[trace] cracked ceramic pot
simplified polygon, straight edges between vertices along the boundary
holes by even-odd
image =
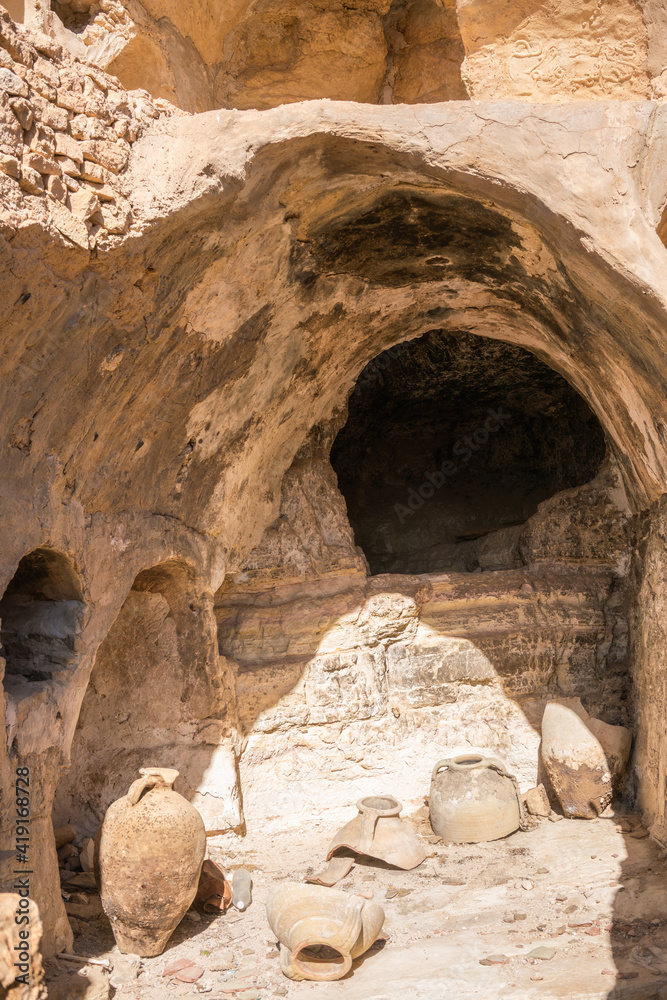
[[[521,813],[516,782],[499,760],[474,754],[466,754],[442,760],[433,768],[429,800],[430,821],[434,832],[446,841],[457,843],[475,843],[500,839],[516,831],[520,827]]]
[[[195,897],[206,847],[204,823],[198,811],[171,787],[179,772],[173,769],[141,768],[140,778],[133,782],[126,795],[114,802],[107,811],[100,831],[99,846],[100,894],[103,908],[108,917],[120,951],[147,957],[159,955]]]
[[[272,930],[280,944],[281,971],[292,980],[330,981],[340,979],[350,970],[353,960],[369,949],[380,933],[384,920],[384,912],[378,904],[361,896],[350,895],[334,889],[310,885],[284,884],[273,891],[267,903],[267,918]]]
[[[592,819],[598,816],[611,801],[615,782],[621,777],[628,761],[632,738],[630,730],[620,726],[614,726],[590,717],[583,707],[579,698],[565,698],[548,702],[543,716],[541,754],[545,769],[566,816]]]
[[[357,853],[381,860],[396,867],[406,870],[411,869],[422,863],[426,854],[416,835],[398,818],[403,806],[393,796],[374,796],[361,799],[357,802],[358,815],[337,833],[330,845],[327,856],[327,861],[338,848],[345,847]]]

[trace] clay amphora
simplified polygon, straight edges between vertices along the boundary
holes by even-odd
[[[495,840],[509,835],[519,828],[521,817],[519,797],[515,780],[499,760],[474,754],[467,754],[440,761],[433,770],[429,799],[430,820],[433,831],[446,841],[457,843],[474,843]]]
[[[628,761],[632,737],[630,730],[620,726],[612,726],[589,716],[578,698],[564,698],[548,702],[543,716],[541,754],[543,763],[566,816],[592,819],[598,816],[611,801],[615,782],[622,774]]]
[[[327,857],[327,861],[338,848],[346,847],[357,853],[381,860],[396,867],[406,870],[411,869],[422,863],[426,855],[415,834],[398,818],[403,805],[391,796],[361,798],[357,803],[358,815],[337,833],[330,845]]]
[[[294,980],[330,981],[339,979],[350,970],[353,959],[364,953],[373,944],[381,930],[385,915],[381,907],[373,901],[333,889],[310,885],[284,884],[273,891],[267,903],[267,919],[280,945],[281,968],[285,976]]]
[[[114,802],[107,811],[100,831],[99,850],[100,893],[103,908],[108,917],[120,951],[147,957],[160,955],[170,936],[194,900],[206,847],[205,827],[199,812],[171,787],[179,773],[175,769],[141,768],[142,777],[133,782],[127,794]]]

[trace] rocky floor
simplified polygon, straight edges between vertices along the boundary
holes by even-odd
[[[108,961],[115,968],[110,978],[103,969],[58,961],[49,965],[51,999],[148,1000],[161,997],[260,1000],[274,996],[338,998],[342,1000],[456,1000],[559,997],[580,1000],[667,1000],[667,855],[645,833],[636,817],[618,814],[592,821],[541,821],[537,829],[493,843],[466,845],[435,844],[424,815],[411,818],[428,847],[427,861],[411,872],[398,871],[370,861],[357,864],[338,887],[352,892],[371,891],[387,912],[382,938],[344,981],[326,984],[294,983],[283,977],[263,906],[271,888],[284,880],[301,881],[305,874],[320,870],[333,829],[322,823],[272,836],[254,832],[243,838],[215,838],[209,842],[209,855],[228,872],[239,866],[253,871],[253,901],[248,910],[208,919],[190,910],[160,957],[138,961],[119,955],[104,915],[93,892],[83,889],[67,905],[75,912],[75,953]],[[195,984],[177,983],[162,975],[167,966],[186,957],[205,969]]]

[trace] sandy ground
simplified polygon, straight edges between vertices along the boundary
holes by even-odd
[[[96,970],[87,982],[72,964],[49,963],[48,975],[58,977],[49,992],[57,1000],[84,999],[151,1000],[164,997],[255,1000],[277,996],[351,1000],[491,1000],[496,997],[541,998],[667,1000],[667,856],[652,839],[631,836],[639,819],[617,815],[592,821],[541,821],[535,830],[517,833],[503,841],[474,845],[435,845],[423,813],[409,820],[426,842],[428,860],[411,872],[396,871],[366,858],[336,887],[351,892],[372,892],[387,914],[381,939],[343,981],[323,984],[290,982],[281,973],[274,941],[264,913],[269,890],[285,880],[301,882],[305,874],[322,869],[328,843],[335,831],[320,823],[274,835],[215,838],[209,842],[209,855],[228,872],[244,866],[253,872],[253,901],[248,910],[210,918],[189,911],[160,957],[133,963],[119,955],[104,914],[76,922],[75,953],[88,957],[107,958],[117,968],[109,986],[107,973]],[[206,970],[194,985],[176,984],[161,975],[168,963],[189,957]],[[555,950],[550,958],[531,957],[530,952],[540,946]],[[489,956],[499,956],[499,964],[480,965]],[[98,907],[98,898],[88,891],[89,902]]]

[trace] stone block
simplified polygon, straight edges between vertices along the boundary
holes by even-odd
[[[25,98],[29,96],[29,90],[27,85],[11,70],[5,67],[0,67],[0,90],[10,95],[20,96]]]
[[[42,195],[44,192],[44,186],[41,174],[27,164],[23,163],[21,167],[21,171],[20,186],[26,193],[34,195]]]
[[[32,95],[32,102],[35,118],[54,129],[63,131],[67,130],[69,122],[69,115],[66,110],[58,107],[54,104],[38,95]]]
[[[0,153],[0,171],[9,176],[16,179],[20,179],[20,164],[17,158],[8,154]]]
[[[23,130],[28,131],[31,127],[33,120],[33,114],[32,109],[28,101],[20,97],[15,97],[9,101],[10,106],[19,121]]]
[[[113,173],[119,173],[127,164],[129,153],[129,147],[118,144],[96,140],[83,140],[82,145],[82,150],[86,159],[98,164]]]
[[[55,133],[55,152],[59,155],[65,156],[76,163],[83,164],[84,156],[80,143],[66,133],[60,132]]]
[[[37,171],[41,174],[47,174],[60,175],[62,172],[60,165],[54,160],[37,151],[31,151],[24,154],[23,162],[33,169]]]

